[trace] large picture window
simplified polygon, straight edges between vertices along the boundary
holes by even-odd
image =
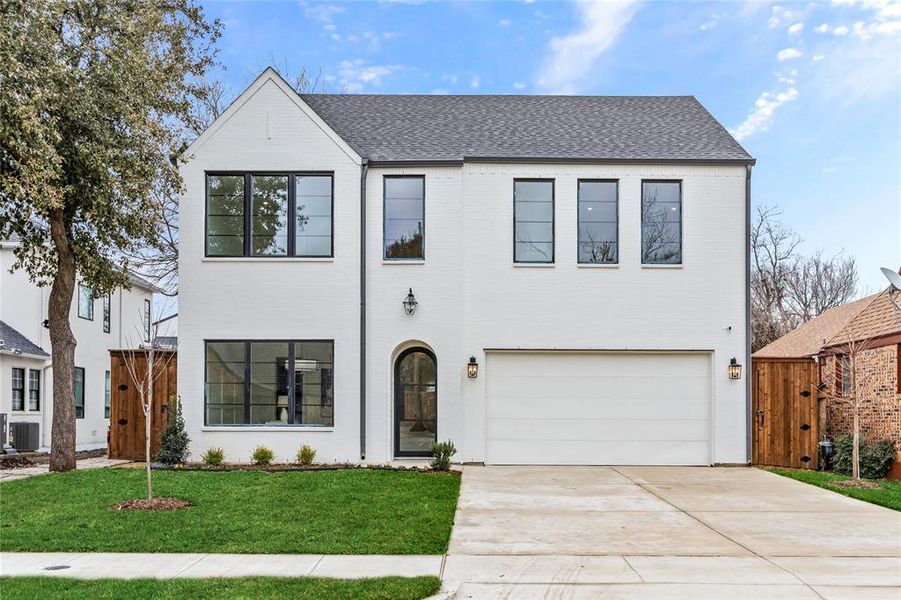
[[[578,184],[578,262],[589,264],[614,264],[618,262],[618,182],[609,180],[581,180]]]
[[[83,419],[85,414],[85,368],[75,367],[73,380],[74,386],[74,393],[75,415],[76,419]]]
[[[514,263],[554,263],[554,180],[536,180],[516,179],[514,183]]]
[[[263,257],[331,257],[333,253],[333,175],[329,173],[228,173],[230,174],[207,174],[206,231],[206,255],[224,257],[256,256]]]
[[[384,258],[388,260],[397,259],[424,259],[424,208],[425,176],[384,176]]]
[[[333,341],[207,341],[206,346],[206,425],[230,425],[283,426],[290,425],[315,426],[334,426],[334,384]]]
[[[682,187],[680,181],[642,181],[642,224],[641,247],[643,264],[682,264]]]
[[[25,369],[23,368],[17,368],[13,367],[11,374],[11,387],[12,409],[14,411],[24,411]]]
[[[93,320],[94,316],[94,302],[92,289],[84,284],[79,283],[78,288],[78,317],[89,320]]]

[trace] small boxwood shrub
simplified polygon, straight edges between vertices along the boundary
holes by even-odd
[[[869,479],[882,479],[891,467],[896,455],[895,443],[890,440],[880,440],[870,443],[860,439],[860,476]],[[849,434],[838,438],[835,445],[835,453],[834,472],[846,475],[851,475],[853,466],[853,436]]]
[[[266,446],[260,445],[255,448],[251,456],[253,464],[260,466],[267,466],[272,463],[274,456],[273,451]]]
[[[203,463],[210,466],[216,466],[222,464],[224,460],[224,452],[222,448],[218,447],[214,447],[207,450],[202,456]]]
[[[305,444],[298,450],[296,458],[297,463],[303,466],[308,466],[312,464],[315,458],[316,450],[307,444]]]
[[[450,466],[451,457],[456,454],[456,449],[451,440],[444,442],[433,442],[430,447],[432,457],[431,465],[434,470],[443,471],[447,471]]]
[[[169,465],[182,464],[187,461],[190,453],[189,449],[190,439],[186,431],[180,400],[172,395],[168,401],[169,418],[160,438],[157,461]]]

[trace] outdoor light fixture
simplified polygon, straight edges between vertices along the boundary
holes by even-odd
[[[738,363],[736,358],[734,356],[730,361],[728,368],[729,378],[732,379],[741,379],[742,365]]]
[[[478,364],[475,357],[471,356],[467,365],[467,373],[469,378],[477,378],[478,374]]]
[[[410,288],[406,297],[403,302],[404,309],[407,315],[414,315],[418,303],[412,291],[412,288]]]

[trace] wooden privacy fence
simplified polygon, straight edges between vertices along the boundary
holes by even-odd
[[[812,358],[786,359],[771,359],[761,358],[752,360],[752,431],[753,463],[759,465],[814,469],[818,468],[819,415],[817,395],[817,364]]]
[[[125,361],[132,361],[139,380],[143,382],[147,374],[147,360],[149,349],[132,350],[111,350],[111,405],[108,447],[110,458],[136,460],[145,460],[145,419],[137,386]],[[159,376],[155,376],[153,382],[153,409],[151,425],[151,453],[154,457],[158,450],[160,434],[167,422],[169,398],[177,395],[177,358],[175,350],[155,350],[155,370],[160,369]]]

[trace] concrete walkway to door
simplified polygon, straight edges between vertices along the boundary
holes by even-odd
[[[443,575],[446,590],[461,598],[717,598],[901,598],[901,514],[753,468],[653,467],[465,467],[453,533]]]

